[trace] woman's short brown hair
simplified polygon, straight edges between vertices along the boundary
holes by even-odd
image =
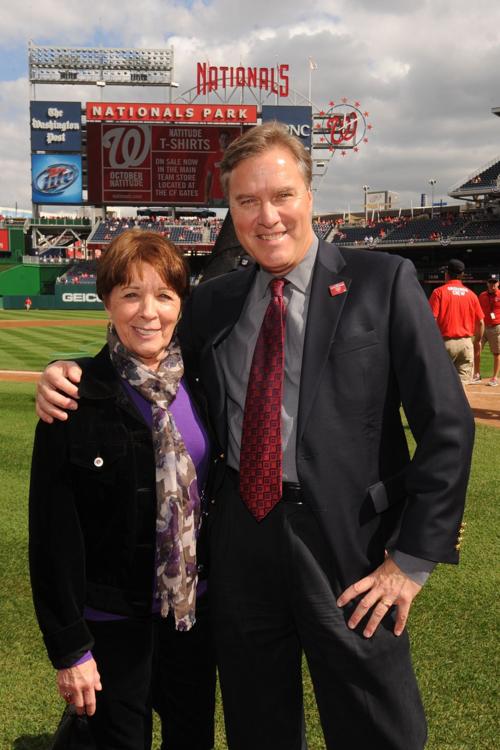
[[[174,290],[182,300],[189,294],[189,269],[183,256],[174,244],[156,232],[131,229],[125,231],[115,238],[104,252],[97,265],[96,284],[97,293],[103,301],[110,294],[114,287],[128,284],[131,280],[133,269],[144,264],[148,264],[153,267],[168,287]]]
[[[248,129],[244,134],[232,142],[225,151],[220,166],[220,180],[226,197],[228,197],[229,178],[232,171],[238,164],[247,159],[261,154],[272,148],[279,147],[288,149],[295,159],[304,179],[306,186],[310,188],[312,180],[312,162],[310,154],[299,139],[290,134],[286,126],[276,121],[271,121],[261,125]]]

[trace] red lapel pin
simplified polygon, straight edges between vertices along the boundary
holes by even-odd
[[[331,296],[335,296],[347,292],[347,288],[344,282],[340,282],[329,286],[329,292]]]

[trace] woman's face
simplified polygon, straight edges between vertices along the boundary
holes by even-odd
[[[108,313],[122,344],[144,364],[150,368],[156,370],[171,340],[180,313],[181,301],[176,292],[167,285],[152,266],[147,264],[133,266],[129,284],[124,286],[115,286],[104,302]]]

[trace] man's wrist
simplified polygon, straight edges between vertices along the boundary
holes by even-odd
[[[419,585],[423,586],[436,566],[435,562],[413,556],[395,549],[390,551],[390,556],[402,571],[406,575],[413,581]]]

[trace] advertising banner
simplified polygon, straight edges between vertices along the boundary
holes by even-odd
[[[86,122],[135,122],[182,123],[243,124],[257,124],[257,105],[198,104],[118,103],[88,102],[86,106]]]
[[[77,102],[39,101],[30,101],[30,108],[31,151],[81,151],[81,104]]]
[[[9,244],[9,230],[7,229],[0,229],[0,252],[8,252],[10,251]]]
[[[288,127],[290,133],[298,137],[309,151],[311,147],[312,117],[312,107],[308,106],[293,106],[263,105],[262,110],[262,122],[274,120],[284,124]]]
[[[58,154],[32,154],[32,202],[36,204],[77,205],[82,204],[82,160],[81,155],[56,153]]]
[[[225,202],[219,176],[220,162],[225,149],[241,132],[241,127],[233,127],[139,124],[121,125],[89,123],[87,127],[88,199],[92,204],[135,205],[199,205],[224,206]]]
[[[66,285],[60,284],[56,284],[55,289],[55,305],[56,309],[80,309],[84,308],[89,309],[104,309],[104,305],[97,295],[95,286],[87,284],[83,285],[71,284]]]
[[[367,194],[366,203],[366,207],[371,210],[372,209],[380,210],[384,209],[388,207],[388,191],[368,191]]]

